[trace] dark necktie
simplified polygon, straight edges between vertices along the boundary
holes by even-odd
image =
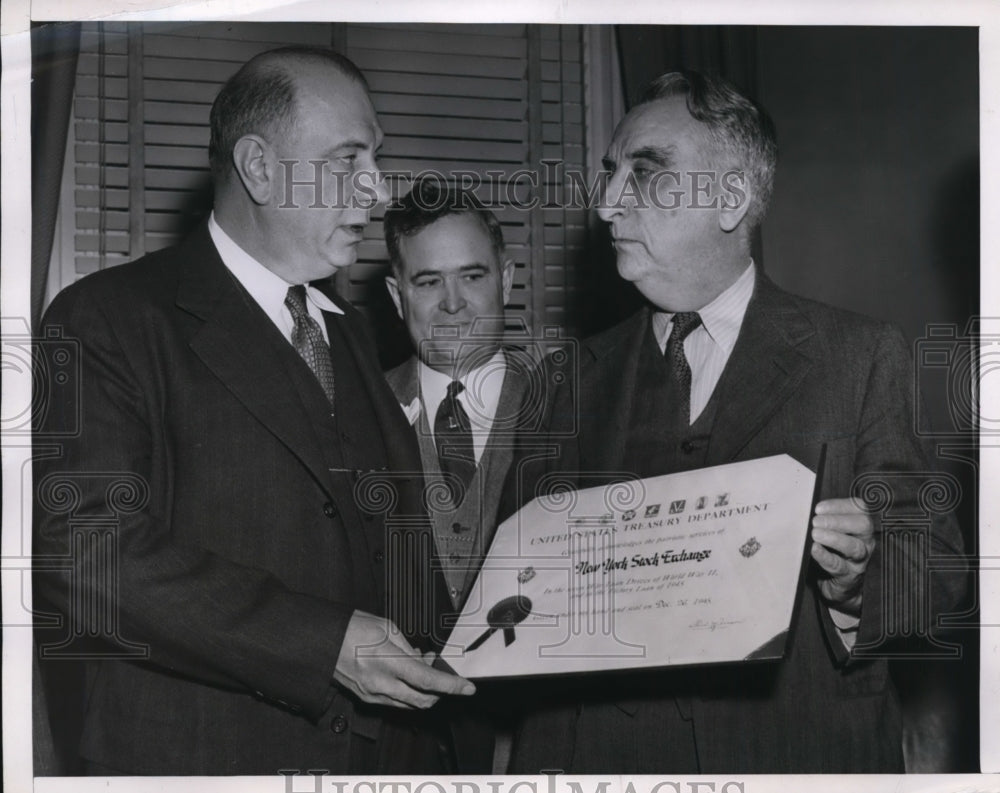
[[[671,374],[678,389],[679,416],[683,421],[685,425],[690,424],[690,397],[692,373],[684,351],[684,339],[701,324],[701,318],[697,312],[680,312],[674,314],[672,321],[672,329],[666,345],[665,355],[670,366]]]
[[[476,466],[470,421],[464,408],[457,398],[465,387],[458,381],[452,381],[448,386],[445,397],[439,405],[434,422],[434,436],[442,472],[453,475],[458,481],[449,478],[448,485],[451,492],[452,501],[456,506],[461,502],[474,474]]]
[[[308,313],[305,302],[306,291],[303,284],[289,287],[284,303],[290,312],[294,322],[291,337],[293,346],[315,375],[332,406],[334,402],[334,376],[330,350],[324,338],[319,325]]]

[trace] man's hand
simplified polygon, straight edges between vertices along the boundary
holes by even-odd
[[[811,556],[827,575],[819,581],[820,592],[830,606],[840,611],[856,616],[860,615],[863,578],[875,544],[873,519],[849,499],[828,499],[818,503],[813,520]]]
[[[463,678],[431,668],[433,654],[426,658],[410,645],[391,621],[360,611],[355,611],[348,625],[333,677],[335,681],[365,702],[404,708],[428,708],[435,704],[441,694],[470,695],[476,691],[474,685]]]

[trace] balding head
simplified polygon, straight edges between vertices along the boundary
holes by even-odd
[[[364,77],[350,60],[329,49],[306,47],[284,47],[259,54],[242,66],[223,86],[213,104],[210,115],[211,130],[209,156],[213,182],[217,188],[233,174],[233,150],[237,142],[246,135],[255,134],[269,140],[274,140],[287,134],[296,121],[296,74],[306,67],[328,68],[367,87]]]
[[[288,283],[295,284],[331,277],[339,268],[353,264],[373,207],[389,198],[375,159],[383,136],[364,80],[352,63],[330,51],[296,48],[267,52],[250,61],[224,87],[212,110],[212,161],[215,183],[213,214],[218,225],[245,251]]]

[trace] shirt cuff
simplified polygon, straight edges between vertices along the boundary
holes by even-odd
[[[843,644],[848,651],[852,650],[856,642],[860,621],[860,617],[845,613],[832,607],[827,607],[832,620],[839,636]]]

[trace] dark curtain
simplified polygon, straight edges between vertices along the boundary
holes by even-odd
[[[632,107],[640,97],[645,86],[653,79],[667,72],[689,69],[715,74],[726,79],[751,99],[758,102],[757,31],[756,26],[732,26],[622,25],[617,27],[618,41],[626,109]]]
[[[31,32],[32,60],[32,77],[31,100],[32,168],[31,324],[33,329],[38,328],[45,296],[49,264],[55,231],[67,131],[71,114],[80,32],[79,23],[37,25]]]
[[[31,255],[31,325],[34,332],[38,332],[46,291],[49,265],[54,239],[67,136],[71,115],[80,33],[80,24],[39,24],[31,30],[32,65],[31,172],[32,232]],[[76,676],[83,670],[71,661],[54,667],[38,663],[37,643],[32,665],[33,679],[33,747],[35,774],[43,775],[72,773],[74,769],[66,764],[66,758],[74,756],[81,704],[71,701]],[[45,606],[36,601],[36,610]]]

